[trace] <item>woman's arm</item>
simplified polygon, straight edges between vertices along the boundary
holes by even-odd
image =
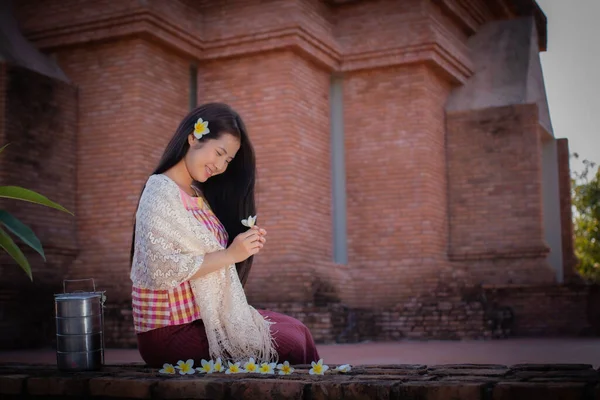
[[[148,182],[141,198],[136,218],[136,238],[132,271],[132,279],[136,285],[153,289],[166,289],[175,287],[186,281],[203,276],[244,260],[260,251],[265,241],[264,236],[266,232],[255,227],[238,235],[227,249],[223,248],[208,229],[196,221],[181,204],[179,189],[168,180],[153,176]]]
[[[241,262],[253,255],[258,253],[266,241],[264,237],[267,231],[261,230],[256,226],[251,229],[238,235],[227,249],[212,252],[204,255],[203,261],[198,270],[190,279],[195,279],[213,272],[230,265]]]

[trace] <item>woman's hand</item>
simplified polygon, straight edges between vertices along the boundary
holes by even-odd
[[[256,225],[251,228],[257,230],[262,237],[266,236],[267,232],[265,229],[260,228]],[[265,240],[266,242],[266,239]]]
[[[258,253],[263,247],[266,241],[265,235],[267,234],[266,230],[253,226],[251,229],[238,235],[227,249],[212,252],[205,255],[201,267],[190,279],[195,279],[204,276],[221,268],[244,261],[251,256]]]
[[[265,236],[267,231],[254,226],[249,230],[238,235],[227,249],[228,254],[234,261],[234,263],[239,263],[256,254],[262,249],[266,240]]]

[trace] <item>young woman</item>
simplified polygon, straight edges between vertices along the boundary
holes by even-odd
[[[226,104],[212,103],[197,107],[183,119],[167,147],[158,166],[145,184],[137,210],[132,246],[132,294],[133,316],[140,354],[147,364],[154,367],[192,358],[198,364],[201,359],[220,359],[236,362],[253,358],[259,362],[288,361],[292,364],[307,364],[320,358],[309,330],[298,320],[273,312],[256,310],[248,304],[243,288],[248,276],[254,255],[260,252],[266,242],[267,231],[244,221],[250,228],[241,224],[243,220],[255,215],[255,159],[253,149],[240,116]]]

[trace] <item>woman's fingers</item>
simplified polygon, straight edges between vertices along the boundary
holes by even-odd
[[[264,243],[266,242],[266,238],[256,233],[252,235],[248,235],[245,240],[249,240],[250,242],[261,241],[259,242]]]
[[[253,241],[257,239],[260,235],[255,231],[249,231],[245,233],[244,234],[244,240],[249,240]]]
[[[268,233],[267,232],[265,229],[261,228],[256,225],[255,225],[251,228],[253,229],[260,233],[260,234],[264,236]]]
[[[245,232],[241,234],[246,245],[247,251],[252,255],[256,254],[264,247],[264,243],[266,243],[266,239],[264,236],[267,231],[256,226],[254,226]]]
[[[246,239],[251,236],[256,235],[257,235],[257,232],[255,230],[251,229],[250,229],[245,232],[241,233],[240,236],[244,239]]]

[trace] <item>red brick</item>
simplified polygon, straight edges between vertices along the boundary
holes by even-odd
[[[192,379],[166,379],[159,382],[153,391],[156,397],[163,399],[180,399],[199,398],[222,399],[227,399],[228,388],[232,383],[221,380],[217,380],[206,377]]]
[[[0,394],[5,395],[19,395],[22,393],[25,386],[25,382],[28,377],[29,376],[21,374],[15,375],[4,375],[0,376]]]
[[[151,398],[152,388],[156,384],[156,380],[138,377],[136,378],[125,377],[127,378],[109,377],[97,377],[99,378],[94,378],[89,381],[89,394],[94,397],[115,397],[140,399]]]
[[[292,381],[272,379],[257,379],[255,380],[249,379],[242,382],[237,380],[232,382],[230,388],[230,394],[232,398],[241,398],[251,400],[259,400],[267,398],[272,399],[279,399],[302,400],[304,397],[304,392],[307,385],[305,382]]]
[[[585,383],[547,383],[543,384],[539,383],[508,383],[504,382],[498,384],[494,387],[492,395],[495,400],[543,400],[576,399],[583,398],[585,391]]]
[[[393,395],[397,398],[437,400],[453,399],[476,400],[484,399],[484,384],[480,383],[436,382],[412,382],[408,383],[404,383],[394,387]]]
[[[43,396],[86,396],[88,379],[74,379],[70,377],[32,377],[27,380],[27,393],[29,394]]]

